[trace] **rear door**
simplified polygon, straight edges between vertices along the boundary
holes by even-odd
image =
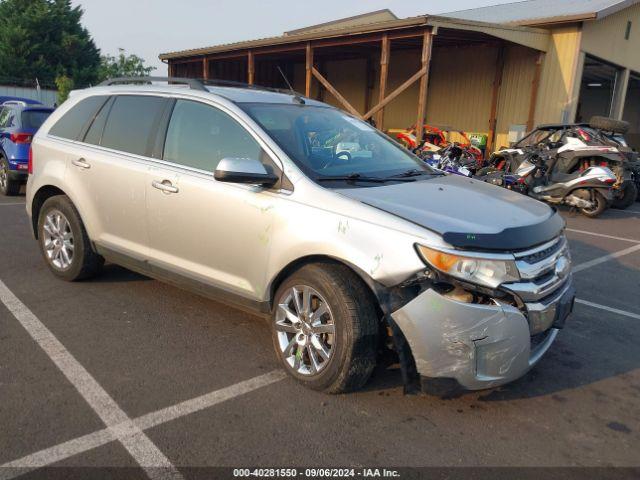
[[[270,243],[273,213],[279,195],[254,186],[229,184],[216,181],[212,175],[219,161],[226,157],[257,158],[273,169],[274,165],[256,138],[228,112],[207,104],[189,100],[177,100],[167,126],[166,140],[163,145],[163,164],[152,168],[148,174],[146,185],[151,265],[161,272],[173,272],[193,286],[205,288],[204,293],[230,292],[244,298],[230,298],[242,304],[248,298],[250,303],[263,297]]]
[[[73,189],[82,192],[83,200],[90,203],[93,226],[92,238],[102,253],[119,256],[124,255],[129,260],[137,261],[143,268],[148,252],[148,242],[145,195],[145,183],[157,127],[167,102],[166,98],[152,95],[120,95],[112,97],[97,111],[91,124],[82,137],[82,145],[71,158],[67,171],[74,184]]]

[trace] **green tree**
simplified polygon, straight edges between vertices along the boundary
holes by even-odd
[[[100,52],[87,30],[81,24],[83,12],[80,7],[72,7],[70,0],[0,0],[0,75],[23,80],[33,80],[37,77],[42,85],[53,85],[57,77],[69,77],[78,88],[97,82],[100,63]]]
[[[62,104],[68,98],[69,94],[74,87],[74,80],[64,75],[60,75],[55,79],[55,83],[58,91],[57,96],[57,101],[58,105]]]
[[[99,73],[99,78],[101,81],[108,78],[125,77],[131,77],[148,76],[156,67],[145,67],[145,60],[134,54],[126,55],[126,51],[120,47],[118,57],[106,55],[101,57],[101,63]]]

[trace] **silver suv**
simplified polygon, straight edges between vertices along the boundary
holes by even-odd
[[[432,169],[371,126],[333,107],[298,95],[248,87],[206,86],[198,81],[173,79],[165,85],[137,83],[112,82],[74,93],[44,124],[33,141],[27,189],[27,210],[46,263],[55,276],[70,282],[98,275],[105,260],[259,314],[269,319],[276,353],[287,373],[311,388],[336,393],[363,387],[384,349],[396,351],[407,388],[418,386],[432,393],[493,387],[519,378],[541,358],[553,342],[573,306],[574,293],[564,222],[557,212],[546,205],[510,191]]]

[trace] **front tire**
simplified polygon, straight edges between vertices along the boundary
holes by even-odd
[[[104,258],[94,252],[84,226],[77,210],[69,198],[65,194],[48,198],[42,206],[38,218],[38,236],[41,252],[49,268],[55,276],[66,281],[76,281],[91,278],[99,273],[104,263]]]
[[[21,183],[15,180],[10,178],[9,171],[9,165],[7,161],[4,157],[0,156],[0,193],[6,196],[15,196],[19,194]]]
[[[595,206],[589,209],[584,208],[580,209],[580,212],[587,217],[591,218],[595,218],[604,212],[607,208],[607,202],[603,195],[596,191],[593,191],[593,202],[595,202]]]
[[[628,180],[628,181],[623,182],[617,195],[612,204],[612,208],[624,210],[633,205],[636,200],[638,196],[638,189],[633,181]]]
[[[271,324],[274,345],[277,355],[288,374],[309,388],[330,393],[342,393],[359,389],[367,382],[375,366],[378,331],[378,320],[373,296],[359,277],[345,266],[329,263],[307,264],[287,278],[278,289],[275,296]]]

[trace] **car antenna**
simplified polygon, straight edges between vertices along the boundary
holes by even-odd
[[[306,103],[304,99],[294,90],[285,74],[279,65],[277,68],[283,78],[289,89],[295,100],[299,102],[299,103],[303,105]]]

